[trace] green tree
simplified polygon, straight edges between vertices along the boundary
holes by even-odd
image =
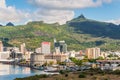
[[[104,58],[100,56],[100,57],[97,58],[97,60],[104,60]]]
[[[50,60],[49,65],[53,65],[53,63],[55,62],[51,61]]]
[[[78,60],[78,58],[75,62],[75,64],[81,67],[83,65],[83,61],[82,60]]]
[[[80,69],[83,64],[83,60],[80,60],[75,58],[71,58],[69,59],[75,63],[75,64],[79,66]]]

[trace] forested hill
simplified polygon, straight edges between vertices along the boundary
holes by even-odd
[[[75,32],[81,34],[90,34],[95,37],[108,37],[114,39],[120,39],[120,25],[114,25],[116,24],[102,22],[89,19],[86,18],[82,15],[68,22],[68,25],[72,27],[74,27]]]
[[[38,47],[40,47],[40,43],[43,41],[50,41],[52,44],[52,49],[53,47],[53,39],[55,38],[58,40],[65,40],[68,45],[68,49],[71,50],[77,50],[84,49],[88,47],[101,47],[102,50],[112,50],[117,51],[115,50],[120,50],[120,46],[119,48],[120,42],[120,35],[119,37],[120,31],[120,26],[110,23],[101,22],[89,19],[88,19],[82,15],[78,17],[70,21],[69,21],[64,25],[60,25],[57,23],[51,24],[47,24],[41,21],[36,21],[27,23],[26,25],[12,26],[0,26],[0,38],[4,43],[5,46],[18,46],[18,48],[20,44],[24,42],[26,43],[28,49],[34,49]]]

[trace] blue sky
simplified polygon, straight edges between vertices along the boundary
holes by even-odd
[[[84,14],[87,18],[102,21],[111,22],[116,24],[120,24],[120,0],[0,0],[0,23],[3,24],[7,23],[8,22],[12,22],[16,24],[24,24],[30,21],[41,21],[41,20],[47,23],[52,23],[59,22],[60,24],[64,24],[65,22],[70,20],[80,15],[80,14]]]
[[[98,7],[88,8],[83,9],[75,10],[76,14],[76,18],[80,13],[82,13],[89,18],[95,19],[98,20],[102,20],[100,21],[104,20],[103,21],[107,20],[116,19],[120,18],[120,1],[114,1],[116,0],[112,1],[112,2],[108,4],[104,4]]]

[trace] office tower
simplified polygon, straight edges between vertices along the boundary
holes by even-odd
[[[58,54],[60,53],[60,46],[59,42],[57,42],[54,38],[54,43],[55,53]]]
[[[67,43],[66,45],[65,41],[59,41],[60,49],[61,54],[62,53],[66,53],[67,51]]]
[[[50,49],[51,43],[49,42],[42,42],[41,45],[41,52],[44,54],[50,54]]]
[[[54,45],[56,54],[57,53],[66,53],[67,51],[67,43],[66,45],[65,41],[61,41],[57,42],[55,38],[54,40]]]

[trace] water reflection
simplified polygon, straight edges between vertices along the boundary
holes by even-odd
[[[39,74],[56,74],[54,73],[48,73],[43,71],[32,69],[31,69],[28,67],[24,67],[13,65],[4,64],[0,64],[0,80],[14,80],[16,78],[20,78],[34,75]],[[58,74],[58,73],[57,72],[57,74]]]
[[[37,74],[48,74],[44,72],[43,71],[31,69],[28,67],[24,67],[12,65],[4,64],[0,64],[0,80],[14,80],[16,78],[20,78],[30,76]]]
[[[14,65],[3,64],[0,64],[0,75],[4,75],[17,74],[30,74],[31,73],[31,69],[27,67],[23,67]]]

